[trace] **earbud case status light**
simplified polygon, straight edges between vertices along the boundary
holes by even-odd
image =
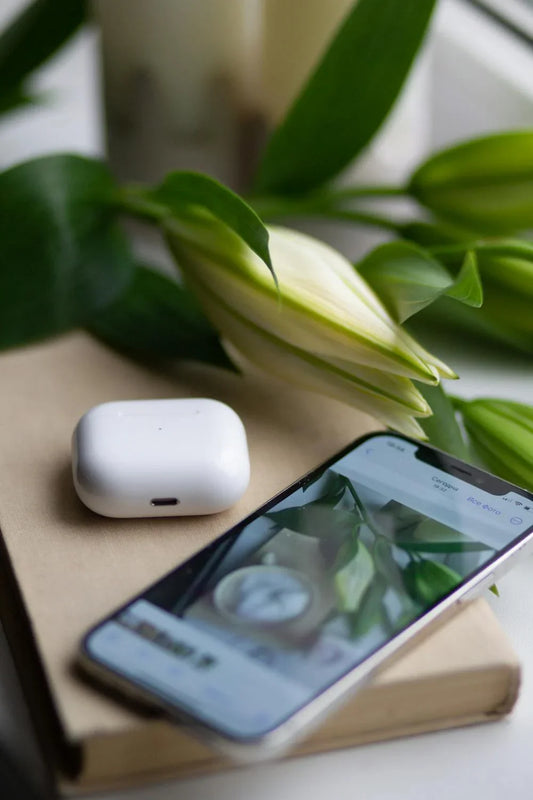
[[[238,415],[228,406],[218,401],[202,398],[111,402],[91,408],[78,422],[72,438],[72,463],[74,484],[81,501],[92,510],[104,516],[128,518],[212,514],[229,508],[243,495],[249,483],[250,467],[245,429]]]

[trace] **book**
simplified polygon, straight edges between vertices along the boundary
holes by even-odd
[[[82,634],[97,620],[148,585],[275,494],[359,436],[377,428],[374,420],[333,400],[288,387],[270,377],[253,374],[242,376],[195,364],[177,364],[162,372],[140,365],[113,352],[85,334],[79,333],[48,343],[3,354],[0,358],[1,389],[0,398],[0,613],[47,758],[57,772],[66,792],[130,784],[230,766],[182,729],[146,712],[130,707],[83,680],[76,668],[76,653]],[[250,447],[252,479],[249,491],[233,509],[210,517],[122,520],[100,517],[85,508],[74,493],[70,467],[70,437],[78,419],[92,406],[109,400],[210,396],[232,405],[245,422]],[[520,669],[509,643],[485,602],[470,603],[390,666],[293,751],[299,755],[386,738],[495,719],[510,711],[518,694]]]

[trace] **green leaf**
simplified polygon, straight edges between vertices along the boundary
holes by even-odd
[[[393,557],[391,543],[387,542],[384,538],[380,537],[375,542],[373,550],[374,561],[378,574],[384,578],[388,586],[393,588],[400,595],[404,593],[404,585],[401,570],[398,564]]]
[[[533,227],[533,129],[493,135],[466,142],[441,152],[426,161],[412,176],[408,190],[417,200],[436,214],[447,220],[481,232],[502,233],[524,230]]]
[[[359,0],[348,15],[329,48],[284,120],[271,138],[258,172],[257,191],[265,193],[299,193],[309,191],[334,177],[364,149],[384,121],[398,95],[422,41],[436,0]]]
[[[0,348],[10,347],[55,334],[88,322],[95,313],[111,303],[122,293],[133,275],[133,263],[126,240],[116,222],[114,205],[115,185],[106,167],[99,162],[75,156],[59,155],[29,161],[0,174]]]
[[[154,215],[159,214],[160,218],[187,216],[191,211],[199,208],[208,212],[236,233],[260,257],[273,273],[272,264],[268,247],[269,234],[267,229],[255,211],[238,195],[209,176],[192,172],[175,172],[169,174],[158,188],[151,190],[137,190],[137,198],[141,209],[143,200],[150,204],[155,204]]]
[[[474,552],[492,550],[490,546],[474,540],[467,536],[431,518],[427,518],[418,523],[415,527],[408,530],[402,530],[395,535],[394,541],[395,545],[410,552],[441,553],[451,553]]]
[[[465,257],[460,271],[454,283],[446,292],[448,296],[461,302],[466,305],[476,308],[480,308],[483,303],[483,290],[475,251],[468,251]]]
[[[22,84],[31,73],[51,56],[68,40],[84,21],[86,16],[85,0],[35,0],[19,15],[14,20],[0,36],[0,110],[13,110],[18,95],[22,105],[26,96]]]
[[[410,243],[398,241],[379,246],[357,265],[356,269],[370,285],[395,319],[401,323],[430,304],[449,289],[453,284],[453,279],[446,269],[426,251]]]
[[[396,601],[396,611],[389,607],[385,610],[383,620],[391,631],[399,630],[414,619],[421,610],[406,591],[402,569],[393,556],[394,545],[383,537],[379,537],[375,542],[373,549],[373,555],[378,577],[374,579],[373,583],[380,579],[384,581],[388,591],[392,591]],[[361,609],[363,613],[364,600]]]
[[[447,338],[460,344],[466,336],[473,340],[478,340],[480,345],[490,346],[496,343],[529,355],[533,355],[533,316],[531,312],[531,298],[508,293],[501,289],[497,293],[483,280],[484,296],[483,306],[479,309],[473,309],[444,297],[432,306],[427,314],[417,318],[417,326],[416,333],[421,336],[425,333],[433,333],[437,327]]]
[[[444,298],[433,306],[426,322],[434,328],[438,324],[447,336],[464,337],[465,334],[503,343],[528,354],[533,354],[533,315],[530,310],[533,297],[533,244],[528,240],[492,239],[478,242],[472,245],[483,287],[483,306],[475,311]],[[455,267],[461,255],[461,247],[438,247],[439,257]]]
[[[38,97],[27,92],[22,85],[9,92],[0,92],[0,115],[6,115],[23,107],[33,105],[40,101]]]
[[[445,595],[457,587],[462,582],[462,577],[455,571],[443,564],[429,560],[412,561],[404,570],[404,579],[406,588],[414,599],[423,603],[426,607],[430,607]]]
[[[417,382],[417,387],[432,408],[433,416],[418,420],[422,427],[430,443],[434,446],[463,460],[471,460],[471,458],[460,427],[457,420],[454,407],[450,399],[440,384],[436,386],[431,386]]]
[[[507,290],[500,285],[489,285],[485,282],[486,287],[485,292],[484,304],[478,313],[471,313],[469,309],[463,308],[465,314],[459,319],[472,329],[513,347],[529,355],[533,354],[533,327],[532,300],[529,292],[525,287],[521,294],[515,290]]]
[[[431,304],[444,294],[468,305],[479,307],[482,301],[482,289],[474,253],[468,254],[458,275],[455,280],[444,266],[428,252],[413,244],[402,241],[395,241],[378,247],[363,259],[356,268],[374,290],[394,318],[401,323]]]
[[[150,363],[168,359],[192,359],[228,369],[236,369],[222,347],[219,337],[201,311],[193,295],[175,281],[149,268],[137,266],[132,283],[121,296],[92,320],[88,330],[114,348],[138,358],[150,359]]]
[[[373,581],[365,594],[357,611],[351,615],[350,626],[350,634],[353,639],[361,637],[368,633],[371,629],[383,624],[387,624],[387,618],[384,610],[383,599],[389,587],[384,578],[380,575],[374,577]]]
[[[399,538],[394,541],[397,546],[409,552],[416,553],[435,553],[446,554],[455,553],[478,552],[491,549],[479,542],[441,541],[424,542],[413,539],[407,539]]]
[[[356,554],[345,566],[336,573],[334,581],[339,610],[353,612],[358,609],[364,596],[372,581],[375,571],[374,563],[371,554],[363,543],[359,541]]]
[[[268,518],[281,528],[285,527],[302,534],[319,538],[329,537],[343,541],[350,536],[361,523],[361,519],[355,511],[346,509],[337,509],[320,501],[289,508],[265,514]]]

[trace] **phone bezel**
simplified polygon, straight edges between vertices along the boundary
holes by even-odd
[[[294,492],[313,482],[318,475],[368,440],[384,436],[397,438],[417,446],[417,459],[421,450],[432,458],[433,465],[454,476],[475,486],[500,495],[513,491],[533,502],[533,494],[524,489],[425,443],[392,431],[377,431],[359,437],[333,456],[294,482],[192,556],[166,573],[91,627],[82,639],[78,661],[89,675],[105,682],[108,686],[162,711],[175,723],[179,724],[223,754],[240,761],[254,761],[278,756],[303,737],[351,694],[358,690],[395,656],[403,653],[409,644],[416,644],[423,632],[428,633],[459,609],[463,603],[488,587],[512,566],[514,558],[533,546],[533,525],[513,539],[506,547],[428,610],[338,680],[312,698],[309,702],[268,732],[254,738],[233,736],[196,717],[192,713],[128,678],[101,661],[89,652],[88,641],[95,632],[176,572],[186,569],[193,559],[210,548],[217,548],[227,539],[234,538],[243,528]],[[457,475],[449,470],[458,466],[463,474]],[[489,486],[501,488],[499,492],[490,491]]]

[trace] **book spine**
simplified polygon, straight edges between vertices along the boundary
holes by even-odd
[[[30,715],[45,762],[50,768],[50,785],[55,785],[55,775],[51,766],[55,766],[66,775],[73,778],[81,772],[82,750],[68,743],[65,738],[60,720],[53,701],[50,688],[32,632],[32,623],[25,607],[20,587],[15,576],[7,547],[0,530],[0,617],[22,690],[29,709]]]

